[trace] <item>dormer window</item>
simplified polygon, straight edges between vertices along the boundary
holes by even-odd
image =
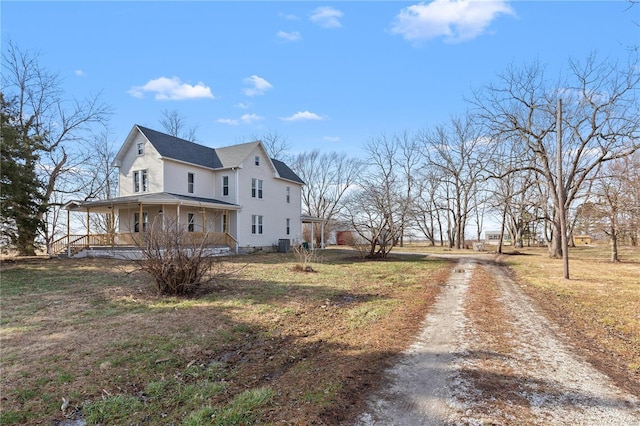
[[[255,156],[255,165],[258,166],[260,165],[260,158],[259,156]]]
[[[140,142],[138,143],[137,144],[137,155],[142,156],[140,155],[144,155],[144,142]]]

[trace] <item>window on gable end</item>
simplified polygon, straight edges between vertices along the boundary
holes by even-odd
[[[259,166],[260,164],[260,157],[256,155],[254,161],[256,166]]]
[[[263,197],[263,180],[254,178],[252,178],[251,195],[252,198],[257,198],[262,199]]]
[[[138,170],[133,172],[133,193],[144,192],[148,192],[148,177],[147,170]]]
[[[144,155],[144,142],[140,142],[138,143],[137,144],[137,155]]]
[[[222,195],[224,196],[228,196],[229,194],[229,176],[223,176],[222,179]]]

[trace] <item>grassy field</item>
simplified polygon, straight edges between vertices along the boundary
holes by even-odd
[[[296,272],[297,260],[293,255],[277,253],[224,259],[219,271],[235,273],[210,285],[194,298],[157,297],[147,276],[134,270],[131,262],[108,260],[33,260],[2,263],[0,286],[0,365],[2,377],[0,424],[56,424],[60,419],[82,417],[90,424],[217,424],[221,425],[254,423],[343,424],[362,409],[363,396],[381,381],[381,373],[412,340],[450,271],[451,264],[418,254],[394,255],[384,262],[362,262],[352,252],[330,249],[311,265],[316,272]],[[518,283],[591,361],[640,395],[640,249],[621,248],[621,263],[609,263],[607,246],[571,249],[571,280],[562,280],[562,262],[548,257],[545,249],[519,249],[517,255],[508,246],[500,259],[511,268]],[[474,254],[471,250],[458,251],[414,245],[393,251]],[[63,397],[69,405],[62,411]]]
[[[224,425],[253,423],[339,424],[362,409],[362,399],[370,388],[379,383],[381,373],[410,342],[450,271],[447,262],[418,255],[394,255],[384,262],[362,262],[350,251],[328,250],[312,266],[315,272],[296,272],[297,259],[292,255],[278,253],[227,258],[219,264],[219,272],[235,272],[213,283],[194,298],[157,297],[147,276],[134,270],[131,262],[102,259],[58,260],[34,260],[2,263],[0,287],[1,296],[0,365],[2,372],[2,394],[0,424],[55,424],[65,418],[83,418],[90,424],[141,424]]]
[[[511,267],[525,291],[531,295],[555,322],[561,324],[576,346],[583,348],[585,354],[597,365],[627,383],[636,393],[640,393],[640,247],[621,247],[620,252],[620,263],[610,263],[610,248],[605,244],[597,246],[570,248],[569,264],[570,280],[563,279],[563,265],[561,259],[550,259],[545,249],[518,249],[524,255],[506,255],[501,259]]]

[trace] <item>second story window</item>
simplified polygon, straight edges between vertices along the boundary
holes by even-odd
[[[229,176],[223,176],[222,179],[222,195],[224,196],[228,196],[229,194]]]
[[[252,184],[251,193],[252,198],[257,198],[262,199],[263,197],[263,180],[254,178],[252,178]]]
[[[188,193],[194,193],[195,178],[195,174],[193,173],[188,173]]]
[[[288,185],[286,188],[286,203],[290,203],[291,189]]]
[[[138,143],[137,144],[137,155],[144,155],[144,142],[140,142]]]
[[[148,192],[148,179],[147,170],[138,170],[133,172],[133,192],[137,193],[140,192]]]

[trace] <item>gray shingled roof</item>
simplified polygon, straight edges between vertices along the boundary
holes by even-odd
[[[214,149],[172,136],[138,125],[137,126],[162,157],[169,158],[215,169],[237,167],[260,142],[258,141],[235,145]],[[271,160],[276,170],[281,178],[304,184],[300,177],[283,162],[272,158]]]
[[[279,174],[281,178],[290,180],[304,185],[305,184],[299,176],[283,162],[275,159],[271,159]]]
[[[162,157],[169,158],[215,169],[223,166],[215,150],[211,148],[179,138],[162,133],[139,125],[136,125]]]

